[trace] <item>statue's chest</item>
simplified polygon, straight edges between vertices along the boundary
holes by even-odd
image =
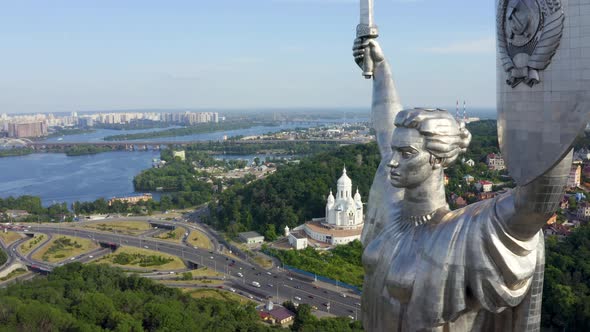
[[[405,232],[396,234],[387,234],[387,232],[376,238],[365,250],[363,257],[363,261],[373,277],[379,280],[383,291],[401,303],[407,303],[411,297],[418,267],[420,263],[422,250],[425,239],[429,235],[417,229],[412,229]]]
[[[412,292],[420,259],[421,245],[422,241],[417,238],[419,234],[413,232],[404,236],[399,239],[394,252],[389,262],[382,263],[390,266],[386,273],[385,287],[390,296],[396,299],[403,304],[409,302]]]

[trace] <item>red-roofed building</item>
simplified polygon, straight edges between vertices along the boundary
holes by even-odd
[[[279,306],[277,306],[269,312],[270,316],[275,319],[276,323],[281,324],[281,325],[286,324],[293,320],[295,318],[295,314],[289,310],[283,307]]]
[[[489,181],[483,180],[479,181],[475,184],[476,189],[481,192],[488,193],[486,192],[491,192],[493,187],[493,183]]]

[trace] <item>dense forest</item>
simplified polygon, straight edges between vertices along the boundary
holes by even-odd
[[[226,231],[233,235],[246,230],[255,230],[262,233],[270,240],[275,240],[277,231],[281,232],[285,226],[294,227],[311,218],[323,216],[325,209],[325,200],[331,188],[335,189],[337,179],[341,176],[343,168],[346,164],[347,174],[352,180],[354,186],[358,186],[360,193],[366,198],[380,159],[376,144],[346,146],[330,153],[321,153],[303,160],[297,165],[283,165],[273,174],[262,180],[253,182],[245,186],[234,186],[223,192],[219,197],[218,203],[211,203],[211,211],[217,211],[209,221],[214,227]]]
[[[83,265],[78,262],[54,269],[52,273],[46,277],[38,277],[30,281],[14,284],[0,290],[0,330],[5,331],[208,331],[216,332],[231,331],[289,331],[261,323],[253,303],[243,304],[233,301],[226,301],[210,298],[193,298],[177,289],[169,288],[137,275],[127,276],[119,269],[103,265]],[[360,324],[343,318],[318,319],[312,315],[309,306],[302,305],[299,310],[292,308],[298,314],[295,323],[290,331],[360,331]]]
[[[31,216],[24,217],[23,221],[40,221],[44,222],[49,221],[60,221],[64,220],[68,221],[72,220],[66,203],[54,204],[46,208],[42,206],[41,200],[39,197],[26,195],[15,198],[14,197],[0,198],[0,219],[9,221],[9,216],[4,213],[8,210],[23,210],[28,212]]]
[[[542,314],[543,325],[555,327],[565,331],[590,331],[590,225],[586,224],[574,230],[569,236],[562,239],[555,237],[548,237],[546,241],[546,256]]]
[[[102,265],[83,265],[76,263],[57,268],[46,278],[38,278],[32,281],[9,286],[0,291],[0,329],[7,331],[98,331],[106,330],[123,331],[259,331],[271,330],[258,322],[258,317],[253,305],[244,305],[234,302],[211,299],[193,299],[177,290],[157,284],[150,280],[135,275],[127,276],[117,269]]]
[[[280,259],[282,263],[313,273],[352,285],[361,288],[363,282],[364,272],[361,260],[363,249],[360,241],[354,241],[344,245],[340,245],[329,251],[318,251],[310,247],[298,251],[292,250],[279,250],[265,247],[263,250],[267,253]]]

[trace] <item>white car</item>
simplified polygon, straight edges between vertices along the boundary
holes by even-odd
[[[267,275],[272,275],[272,273],[270,272],[266,272]]]
[[[293,298],[298,301],[301,301],[302,299],[300,297],[296,296]]]
[[[94,256],[92,255],[87,256],[90,258],[94,258]]]
[[[240,277],[243,277],[243,274],[239,272],[236,274]]]
[[[344,298],[348,297],[347,296],[345,293],[341,293],[340,296]]]
[[[235,293],[237,291],[233,288],[229,288],[230,291]]]
[[[145,250],[146,249],[150,248],[148,246],[144,246]]]
[[[354,317],[350,315],[347,317],[352,320],[354,320]]]

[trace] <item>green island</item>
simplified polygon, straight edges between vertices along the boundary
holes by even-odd
[[[56,130],[44,137],[42,139],[57,137],[72,135],[86,134],[95,132],[96,131],[92,129],[70,128],[57,128]]]
[[[147,249],[134,247],[122,246],[117,249],[114,253],[105,256],[96,261],[97,264],[105,263],[127,268],[153,268],[159,270],[174,270],[183,269],[186,267],[182,260],[176,256],[171,255]]]
[[[76,156],[96,154],[113,151],[114,150],[110,147],[104,147],[82,144],[84,145],[78,145],[70,147],[67,147],[64,151],[67,156]]]
[[[108,136],[103,139],[106,141],[120,141],[144,139],[152,138],[169,137],[183,136],[206,133],[250,128],[256,126],[268,126],[277,125],[274,123],[265,123],[243,122],[222,122],[220,123],[212,123],[200,124],[189,127],[168,129],[160,131],[155,131],[143,133],[127,134]]]
[[[328,318],[318,319],[311,314],[311,308],[303,304],[296,309],[289,303],[285,304],[297,314],[294,325],[287,329],[272,327],[261,322],[253,303],[210,297],[194,297],[175,288],[170,288],[134,274],[127,277],[120,269],[103,265],[83,265],[78,262],[55,268],[50,275],[8,286],[0,290],[0,325],[4,331],[101,331],[105,330],[122,331],[314,331],[336,332],[361,331],[360,323],[344,318]]]
[[[15,148],[11,149],[4,149],[0,150],[0,157],[5,157],[22,156],[32,154],[36,152],[36,151],[30,148]]]

